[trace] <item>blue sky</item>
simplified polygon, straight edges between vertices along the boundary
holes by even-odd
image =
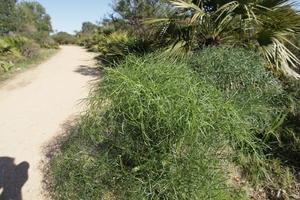
[[[65,31],[73,34],[75,30],[80,30],[81,28],[82,22],[88,21],[96,23],[96,22],[101,20],[105,16],[106,16],[110,13],[112,13],[110,4],[112,3],[112,0],[30,0],[32,1],[36,1],[42,4],[46,8],[46,12],[51,16],[53,29],[59,31]]]

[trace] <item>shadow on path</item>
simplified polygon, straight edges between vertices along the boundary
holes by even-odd
[[[81,74],[82,75],[86,76],[99,77],[101,74],[102,73],[100,69],[98,68],[93,67],[85,65],[81,65],[74,71]]]
[[[0,200],[22,200],[22,194],[21,189],[28,179],[28,175],[29,163],[27,162],[23,162],[18,165],[17,166],[14,162],[14,158],[6,157],[0,157]]]

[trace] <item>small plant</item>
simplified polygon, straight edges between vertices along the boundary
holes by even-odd
[[[15,65],[11,62],[6,62],[0,61],[0,70],[5,73],[10,71],[14,66]]]

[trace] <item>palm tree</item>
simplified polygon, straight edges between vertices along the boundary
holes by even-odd
[[[195,0],[191,1],[177,0],[172,0],[173,10],[173,15],[168,19],[156,19],[151,22],[161,22],[164,26],[162,33],[172,45],[172,50],[184,49],[189,52],[204,45],[229,45],[242,46],[258,50],[265,59],[268,67],[275,72],[300,79],[300,75],[295,70],[300,63],[300,61],[287,46],[291,46],[298,49],[291,41],[290,39],[298,33],[300,29],[300,17],[299,12],[293,9],[293,4],[286,0],[238,0],[234,1],[224,0],[219,1],[205,0]]]

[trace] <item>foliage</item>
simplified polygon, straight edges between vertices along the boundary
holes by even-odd
[[[27,38],[21,37],[0,37],[0,54],[1,60],[3,60],[8,62],[13,61],[15,62],[21,59],[22,57],[22,52],[21,47],[27,40]]]
[[[116,60],[119,60],[130,53],[142,54],[146,52],[150,52],[155,49],[160,48],[161,42],[154,34],[153,25],[145,24],[144,22],[147,18],[164,16],[170,8],[166,0],[144,0],[140,1],[124,0],[115,0],[112,6],[116,15],[112,14],[109,18],[104,19],[98,26],[87,22],[83,23],[82,30],[77,33],[79,40],[79,44],[86,47],[91,50],[96,52],[100,51],[102,55],[101,60],[110,63]],[[129,37],[125,41],[124,37]],[[107,42],[104,40],[108,38]],[[126,35],[130,35],[130,37],[126,36]],[[119,44],[117,41],[119,38]]]
[[[81,29],[83,33],[92,34],[96,33],[98,29],[98,26],[90,22],[83,22],[82,25],[82,29]]]
[[[31,40],[25,37],[17,36],[7,36],[3,37],[0,37],[0,56],[2,72],[4,73],[9,72],[15,65],[17,63],[23,60],[27,59],[31,59],[35,58],[39,56],[41,52],[40,45],[38,44],[33,40]]]
[[[5,61],[0,61],[0,72],[7,72],[11,70],[14,66],[12,63],[4,62]]]
[[[33,41],[27,40],[29,41],[26,41],[23,45],[22,43],[21,49],[22,55],[26,57],[27,58],[32,58],[36,57],[40,55],[40,46],[36,43]]]
[[[52,36],[55,41],[59,44],[74,44],[76,43],[76,39],[75,36],[70,34],[66,32],[60,32],[56,33],[56,34]]]
[[[16,5],[16,16],[18,20],[17,21],[17,31],[19,32],[28,34],[36,32],[44,32],[48,33],[52,32],[51,20],[50,16],[46,13],[45,9],[42,5],[37,2],[28,2],[24,1],[26,2],[21,2]]]
[[[142,57],[129,56],[115,69],[107,69],[104,80],[97,85],[89,101],[90,108],[73,134],[67,140],[62,147],[62,151],[51,162],[51,172],[53,176],[52,191],[58,198],[103,199],[108,197],[120,199],[243,199],[242,194],[225,180],[235,174],[228,174],[227,163],[234,163],[242,172],[242,178],[248,180],[254,188],[263,188],[268,198],[272,199],[279,195],[280,198],[287,199],[298,192],[296,176],[299,165],[297,159],[285,160],[287,154],[296,155],[299,151],[299,140],[296,123],[291,124],[291,119],[300,93],[288,91],[281,83],[263,68],[260,56],[252,51],[232,48],[206,48],[194,54],[175,59],[165,54],[146,55]]]
[[[287,47],[287,43],[293,45],[289,38],[299,31],[300,23],[300,17],[296,11],[292,9],[292,5],[287,0],[263,1],[218,1],[218,5],[213,5],[211,1],[194,1],[195,4],[181,0],[171,1],[174,7],[173,16],[168,19],[155,19],[151,22],[160,22],[163,26],[163,30],[161,35],[165,35],[173,49],[184,47],[185,51],[189,52],[204,45],[218,45],[220,44],[246,46],[260,51],[262,55],[268,63],[268,66],[278,73],[282,73],[299,79],[300,76],[294,71],[300,61]]]
[[[98,58],[105,64],[112,64],[121,60],[131,53],[142,54],[151,51],[152,46],[150,41],[142,37],[134,36],[130,37],[128,32],[124,31],[116,31],[108,35],[100,34],[96,35],[92,41],[85,46],[92,50],[96,52],[101,52]]]
[[[36,66],[51,56],[59,50],[55,49],[41,49],[41,52],[39,56],[31,59],[19,59],[19,60],[14,62],[8,61],[1,61],[1,63],[8,64],[7,66],[3,66],[7,69],[0,69],[0,82],[4,80],[6,80],[10,78],[17,73],[21,72],[26,69]]]
[[[165,14],[168,8],[167,1],[165,0],[138,0],[140,1],[134,0],[118,0],[114,2],[113,6],[113,10],[117,13],[120,18],[126,21],[130,24],[135,28],[135,31],[145,31],[145,27],[143,23],[143,20],[148,18],[161,17]]]
[[[142,55],[155,49],[155,44],[154,40],[157,39],[146,33],[142,34],[137,32],[133,33],[132,30],[118,27],[119,21],[116,23],[109,20],[103,20],[103,26],[97,26],[91,23],[83,23],[82,29],[83,30],[77,33],[78,43],[81,45],[94,52],[100,52],[98,59],[104,64],[112,64],[120,61],[124,58],[131,53]]]
[[[267,73],[265,69],[262,66],[262,61],[258,54],[251,51],[244,50],[239,48],[227,49],[229,48],[206,48],[191,57],[189,65],[204,79],[214,85],[226,95],[228,99],[233,100],[237,106],[241,107],[241,113],[245,113],[254,124],[252,124],[252,130],[259,133],[265,132],[272,124],[274,119],[281,111],[286,109],[290,102],[283,96],[284,90],[279,80],[274,79],[271,73]]]
[[[13,0],[0,0],[0,35],[7,36],[20,36],[29,38],[35,40],[41,47],[46,48],[56,48],[59,46],[50,38],[50,32],[52,32],[51,20],[50,16],[46,13],[45,9],[42,5],[37,2],[26,2],[28,1],[17,2]]]
[[[78,38],[77,43],[82,46],[86,46],[94,41],[94,37],[96,36],[98,32],[99,26],[96,25],[90,22],[83,22],[82,25],[81,31],[76,33],[76,37]]]
[[[36,33],[31,37],[43,48],[50,49],[57,49],[59,48],[59,44],[53,39],[54,38],[47,33],[45,32],[38,32]]]
[[[256,137],[259,148],[254,150],[242,144],[242,149],[233,149],[237,154],[233,160],[242,168],[246,178],[250,180],[252,184],[260,187],[263,186],[270,196],[270,198],[276,196],[280,190],[285,190],[288,194],[292,194],[298,190],[295,178],[297,172],[295,172],[300,166],[298,161],[288,155],[296,155],[300,150],[298,134],[299,130],[295,129],[299,108],[295,105],[299,105],[299,90],[298,86],[288,87],[280,81],[272,77],[272,74],[267,72],[262,66],[261,58],[254,52],[233,48],[206,48],[189,57],[189,66],[193,68],[202,79],[218,88],[225,95],[226,99],[234,104],[241,118],[249,123],[251,127],[249,131]],[[287,194],[281,194],[285,198]],[[285,163],[295,163],[287,165]]]
[[[225,184],[226,177],[221,168],[221,161],[227,157],[224,149],[228,144],[231,137],[235,138],[237,143],[245,141],[243,136],[247,137],[251,144],[251,135],[246,135],[248,128],[247,124],[240,119],[237,112],[231,104],[226,102],[218,90],[202,81],[198,77],[184,62],[171,62],[167,59],[157,59],[158,54],[140,58],[130,56],[115,70],[109,69],[104,79],[95,89],[94,95],[90,100],[90,109],[88,113],[83,119],[78,134],[73,136],[63,147],[62,152],[51,162],[51,168],[56,178],[52,189],[59,197],[75,199],[104,199],[108,192],[119,199],[243,199],[238,193],[234,194]],[[84,142],[79,144],[79,140]],[[76,178],[72,175],[76,173]]]
[[[2,35],[7,33],[10,31],[15,30],[14,20],[15,20],[14,16],[15,10],[16,0],[0,0],[0,35]]]

